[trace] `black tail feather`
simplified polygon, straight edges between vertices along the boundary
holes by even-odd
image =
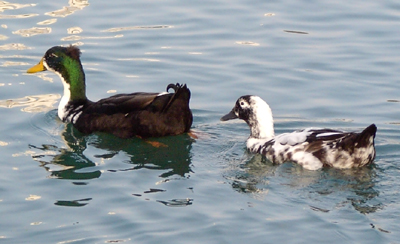
[[[370,137],[373,137],[374,140],[377,130],[377,128],[375,124],[372,124],[369,126],[361,132],[358,136],[357,140],[362,148],[363,144],[368,144],[370,143],[369,140]]]
[[[174,90],[175,94],[180,87],[181,87],[179,83],[173,84],[172,83],[168,85],[166,89],[166,90],[168,93],[170,88],[171,89],[172,88]]]
[[[166,89],[167,91],[167,93],[170,88],[174,89],[174,93],[172,97],[170,99],[168,103],[163,109],[163,111],[166,111],[176,99],[180,98],[180,99],[185,101],[185,102],[189,103],[191,93],[190,92],[190,91],[185,84],[182,85],[178,83],[174,84],[169,84]]]

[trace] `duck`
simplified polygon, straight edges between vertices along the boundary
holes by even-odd
[[[270,106],[259,96],[251,95],[246,95],[240,97],[231,111],[222,117],[221,121],[236,119],[244,120],[250,128],[250,135],[246,143],[246,147],[251,153],[262,154],[272,163],[279,164],[286,162],[291,162],[296,163],[309,170],[316,170],[326,167],[331,167],[341,169],[355,168],[364,166],[372,163],[375,158],[376,152],[374,142],[377,129],[376,125],[372,124],[360,132],[346,132],[334,129],[312,128],[301,129],[290,133],[286,133],[274,136],[274,125],[272,113]]]
[[[114,135],[121,138],[126,138],[139,137],[144,138],[177,135],[189,132],[193,121],[193,117],[189,104],[191,93],[186,84],[182,85],[178,83],[168,85],[165,92],[154,93],[146,92],[141,92],[118,94],[95,102],[88,99],[86,93],[85,75],[80,58],[81,52],[77,46],[70,45],[66,47],[59,46],[55,46],[47,50],[43,57],[38,64],[28,69],[26,73],[34,73],[48,70],[57,74],[61,79],[64,88],[64,92],[58,106],[58,116],[64,123],[71,123],[79,131],[85,134],[90,134],[96,132],[102,132]],[[171,88],[174,92],[168,92]]]

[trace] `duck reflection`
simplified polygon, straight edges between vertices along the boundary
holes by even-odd
[[[271,187],[271,181],[275,184],[288,186],[302,197],[306,196],[313,202],[317,202],[324,205],[324,199],[330,199],[327,205],[332,204],[332,201],[339,200],[334,208],[351,204],[355,210],[363,214],[373,213],[383,208],[383,204],[379,200],[379,191],[374,189],[377,167],[373,165],[367,167],[343,170],[329,168],[325,168],[319,171],[309,171],[291,163],[287,163],[280,165],[275,165],[270,162],[260,155],[251,156],[253,155],[246,154],[240,166],[231,171],[227,174],[233,189],[241,193],[251,194],[255,198],[265,198]],[[326,212],[331,210],[322,208],[318,206],[310,205],[311,210]],[[288,192],[293,194],[293,191]]]
[[[104,170],[99,169],[99,164],[106,165],[106,160],[121,160],[127,167],[120,169],[107,169],[108,172],[115,172],[142,169],[144,168],[149,169],[160,170],[163,172],[160,177],[165,178],[174,175],[178,175],[184,177],[188,177],[191,172],[191,146],[193,139],[187,135],[174,136],[162,138],[157,138],[152,141],[148,141],[137,138],[127,140],[104,134],[84,135],[75,129],[72,125],[68,124],[62,133],[62,137],[68,148],[61,148],[54,145],[44,145],[40,146],[30,145],[31,149],[43,151],[42,153],[34,154],[33,158],[40,163],[43,168],[50,173],[50,177],[73,180],[87,180],[99,178]],[[89,152],[95,151],[98,152],[100,148],[102,154],[93,154]]]

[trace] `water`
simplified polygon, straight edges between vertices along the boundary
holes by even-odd
[[[0,242],[13,243],[273,243],[400,243],[399,140],[399,55],[400,4],[396,1],[315,2],[303,1],[173,1],[76,1],[34,3],[26,1],[0,3],[0,152],[2,156],[0,167]],[[49,72],[27,75],[25,70],[38,62],[46,50],[53,45],[79,44],[87,80],[87,94],[93,101],[120,92],[149,91],[163,91],[168,83],[187,83],[192,92],[193,128],[200,135],[197,140],[185,135],[156,139],[167,147],[156,148],[139,139],[122,140],[108,135],[82,135],[69,125],[64,125],[57,117],[56,107],[62,92],[62,86],[57,76]],[[262,96],[274,110],[276,134],[306,127],[327,127],[349,130],[359,130],[374,122],[379,127],[376,141],[377,155],[375,164],[361,169],[347,170],[328,169],[309,171],[290,163],[276,166],[245,151],[245,141],[249,132],[245,123],[238,121],[222,123],[218,119],[230,110],[238,97],[247,93]]]

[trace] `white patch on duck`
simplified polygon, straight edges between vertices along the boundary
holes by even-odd
[[[305,142],[308,136],[312,134],[312,128],[309,128],[307,129],[290,133],[285,133],[280,135],[275,138],[275,141],[279,142],[280,144],[285,145],[293,146],[297,144]]]
[[[157,95],[157,96],[161,96],[169,94],[168,92],[162,92]]]

